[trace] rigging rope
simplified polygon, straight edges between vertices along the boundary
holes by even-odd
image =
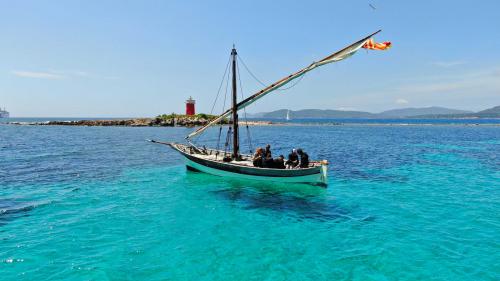
[[[264,87],[266,87],[268,86],[264,83],[253,74],[238,54],[238,59],[240,60],[247,71],[254,79]],[[290,89],[294,87],[299,83],[300,83],[303,78],[305,75],[305,74],[301,76],[300,76],[298,80],[292,85],[286,88],[276,89],[276,91],[284,91]]]
[[[230,77],[232,70],[231,72],[231,68],[227,74],[227,77],[225,90],[224,103],[223,101],[222,112],[226,111],[225,110],[225,106],[227,98],[228,89]],[[220,121],[221,125],[222,125],[222,120]]]
[[[304,77],[305,77],[307,73],[305,73],[296,80],[295,83],[290,86],[286,88],[277,89],[277,91],[285,91],[294,87],[301,82]]]
[[[240,62],[242,62],[243,65],[249,74],[259,83],[264,87],[268,86],[264,83],[253,74],[244,62],[240,55],[237,56],[239,57],[237,57]]]
[[[220,84],[218,89],[216,98],[214,102],[211,110],[210,113],[212,115],[217,101],[224,81],[225,79],[226,74],[230,64],[231,59],[230,55],[227,64]]]
[[[224,100],[222,107],[222,112],[224,112],[227,99],[229,84],[230,76],[232,75],[232,71],[230,67],[231,59],[230,55],[221,81],[220,82],[216,97],[212,106],[210,113],[212,115],[217,102],[220,95],[224,80],[226,80]],[[246,70],[258,83],[264,87],[268,86],[260,80],[249,68],[242,59],[240,55],[238,55],[236,64],[237,68],[237,76],[239,81],[240,87],[241,98],[244,99],[244,97],[241,79],[241,75],[238,62],[241,62]],[[247,133],[247,140],[248,148],[251,155],[253,148],[251,133],[248,123],[246,108],[244,108],[244,113],[245,125]],[[276,89],[278,91],[284,91],[290,89],[294,87],[301,82],[305,74],[296,79],[295,83],[286,88]],[[224,152],[226,155],[228,146],[231,142],[231,139],[228,137],[233,133],[230,126],[226,138],[225,148]],[[223,124],[223,120],[220,120],[220,126],[217,141],[217,150],[219,150]],[[199,141],[201,136],[200,134],[196,140]]]
[[[213,115],[213,112],[219,97],[220,93],[223,83],[225,80],[227,71],[229,68],[230,63],[231,59],[231,56],[229,56],[223,76],[221,81],[217,92],[216,99],[215,99],[210,112],[210,115]],[[196,142],[200,142],[202,138],[202,135],[200,135],[196,138]],[[220,139],[220,131],[217,144],[217,147],[219,147]]]
[[[247,108],[243,108],[244,112],[244,116],[246,128],[247,136],[247,140],[248,148],[251,155],[252,153],[253,148],[252,141],[250,131],[248,124],[246,109]],[[239,82],[240,88],[240,90],[242,101],[244,98],[242,86],[241,77],[241,73],[239,68],[239,64],[238,63],[236,64],[237,68],[237,74]]]
[[[218,155],[219,154],[220,146],[220,141],[222,129],[222,125],[219,129],[217,144],[216,149],[216,160]]]
[[[226,111],[225,110],[225,105],[226,103],[228,90],[230,77],[232,71],[229,67],[229,71],[227,72],[227,76],[225,90],[224,100],[222,108],[222,112]],[[217,147],[219,147],[220,143],[220,138],[222,131],[223,123],[222,125],[223,120],[221,120],[220,123],[219,135],[218,140]],[[226,139],[226,143],[225,145],[224,156],[226,155],[227,144],[228,146],[227,136]],[[228,64],[230,62],[229,60]],[[229,136],[229,131],[228,134]]]
[[[228,132],[227,132],[225,145],[224,154],[224,158],[227,154],[228,148],[231,144],[232,146],[232,128],[230,125],[228,128]]]

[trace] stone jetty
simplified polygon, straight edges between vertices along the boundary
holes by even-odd
[[[19,125],[28,125],[51,126],[112,126],[135,127],[172,127],[176,126],[181,127],[192,127],[205,125],[216,117],[211,115],[201,114],[191,116],[171,114],[169,115],[161,115],[154,118],[115,119],[99,120],[83,120],[61,121],[31,122],[11,122],[8,124]],[[274,125],[275,123],[268,121],[251,121],[245,122],[240,119],[240,123],[244,124],[248,123],[248,125]],[[230,124],[232,123],[229,119],[224,119],[221,124]]]

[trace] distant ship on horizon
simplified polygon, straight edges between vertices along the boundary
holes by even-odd
[[[9,118],[10,114],[5,108],[3,109],[0,108],[0,118]]]

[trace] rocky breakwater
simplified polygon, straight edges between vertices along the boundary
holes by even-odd
[[[53,125],[76,126],[130,126],[137,127],[150,126],[151,120],[153,119],[147,118],[140,118],[138,119],[123,119],[117,120],[119,119],[107,120],[87,120],[65,121],[55,121],[39,122],[29,123],[25,125]]]
[[[82,120],[60,121],[30,122],[10,122],[6,124],[15,125],[28,125],[51,126],[112,126],[135,127],[172,127],[176,126],[183,127],[189,127],[202,126],[215,119],[218,116],[204,114],[200,114],[191,116],[172,114],[167,115],[166,114],[151,118],[119,119],[95,120]],[[240,126],[246,125],[255,126],[276,125],[281,124],[268,121],[248,121],[240,120]],[[224,119],[220,122],[224,125],[231,124],[233,123],[228,119]]]
[[[169,115],[160,115],[154,118],[117,119],[97,120],[82,120],[60,121],[32,122],[11,122],[8,124],[18,125],[63,126],[116,126],[139,127],[171,127],[175,126],[186,127],[202,126],[205,125],[217,116],[201,114],[191,116],[183,115],[171,114]],[[223,119],[222,124],[226,124],[230,123],[227,119]]]
[[[201,126],[205,125],[209,122],[216,118],[218,116],[203,114],[199,114],[190,116],[186,115],[182,115],[172,114],[168,115],[164,114],[156,117],[150,121],[150,126],[175,126],[188,127]],[[229,121],[225,119],[221,122],[228,125]]]

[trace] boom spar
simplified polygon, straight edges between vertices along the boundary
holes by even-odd
[[[317,62],[313,62],[308,66],[294,73],[279,80],[245,99],[226,111],[204,126],[199,128],[187,136],[186,139],[189,139],[201,133],[211,126],[216,124],[233,113],[233,110],[240,110],[252,104],[263,97],[272,92],[318,67],[327,64],[343,60],[351,56],[362,47],[364,46],[367,41],[371,39],[375,35],[382,31],[380,29],[366,37],[334,53],[324,58]]]

